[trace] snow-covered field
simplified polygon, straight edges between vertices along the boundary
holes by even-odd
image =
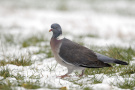
[[[114,10],[129,8],[129,12],[128,10],[127,13],[134,11],[135,7],[132,2],[125,1],[116,1],[112,3],[109,3],[109,0],[102,2],[106,7],[114,13],[110,13],[110,11],[105,12],[103,11],[105,7],[100,3],[96,6],[97,3],[93,3],[93,7],[97,7],[98,9],[91,9],[88,3],[75,0],[68,0],[70,1],[65,0],[60,3],[60,0],[56,1],[56,3],[62,5],[68,3],[67,6],[68,7],[62,6],[57,10],[55,8],[59,5],[55,5],[54,1],[49,1],[45,0],[47,4],[43,4],[40,2],[36,2],[35,0],[27,2],[26,0],[18,2],[18,5],[16,0],[6,0],[4,1],[0,1],[0,61],[1,59],[0,66],[1,71],[5,70],[9,70],[9,76],[5,77],[7,73],[2,74],[0,73],[0,89],[3,89],[3,87],[9,87],[11,89],[35,89],[31,85],[35,85],[36,89],[43,90],[55,90],[60,89],[64,90],[68,89],[75,90],[83,90],[81,89],[87,90],[91,89],[98,90],[119,90],[123,89],[119,87],[118,88],[117,83],[123,83],[125,79],[124,77],[119,75],[119,72],[111,76],[103,73],[92,75],[85,75],[81,78],[77,76],[77,72],[71,74],[71,76],[63,79],[58,78],[57,76],[65,74],[68,70],[66,68],[58,64],[53,57],[50,50],[49,41],[52,35],[53,34],[48,32],[52,23],[59,23],[63,30],[63,35],[67,38],[76,42],[81,43],[85,46],[89,48],[91,46],[104,47],[113,46],[125,48],[130,48],[135,49],[135,16],[133,12],[131,15],[125,15],[125,10],[123,14],[119,14]],[[31,64],[27,65],[20,65],[8,63],[17,59],[21,61],[22,60],[30,60]],[[134,71],[130,76],[126,78],[133,79],[135,85]],[[134,65],[135,55],[133,55],[134,59],[133,57],[131,61],[129,61],[130,65]],[[73,6],[73,11],[70,6],[74,5],[77,3],[82,5],[80,7],[76,6],[77,7]],[[99,83],[93,83],[93,79],[101,82]],[[101,5],[102,12],[98,11]],[[3,65],[2,61],[9,62]],[[46,5],[46,7],[40,7],[40,3],[41,6]],[[48,4],[50,4],[50,10]],[[29,3],[32,2],[32,5]],[[53,5],[50,3],[53,2]]]

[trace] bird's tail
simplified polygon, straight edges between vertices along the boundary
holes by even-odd
[[[124,65],[128,65],[128,63],[123,61],[119,60],[116,59],[114,62],[114,63]]]

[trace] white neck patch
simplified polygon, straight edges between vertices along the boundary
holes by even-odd
[[[60,35],[57,37],[57,40],[60,40],[64,38],[64,36]]]

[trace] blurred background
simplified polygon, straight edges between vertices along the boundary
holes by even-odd
[[[10,33],[14,34],[21,33],[21,35],[26,35],[32,33],[36,31],[44,31],[44,35],[48,36],[46,37],[51,37],[51,33],[46,32],[50,29],[50,25],[53,23],[58,23],[62,26],[63,32],[65,36],[71,39],[73,39],[73,37],[77,35],[77,36],[82,35],[86,37],[90,36],[95,38],[90,39],[90,40],[89,44],[88,42],[88,38],[83,38],[83,41],[86,41],[88,44],[102,45],[101,46],[113,44],[124,46],[129,46],[130,41],[130,45],[135,43],[133,43],[135,39],[135,4],[134,6],[135,2],[134,0],[54,0],[23,0],[0,0],[0,35],[2,35],[2,33]],[[98,39],[96,38],[99,37]]]

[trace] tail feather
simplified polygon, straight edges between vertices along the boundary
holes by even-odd
[[[106,63],[105,62],[102,66],[98,66],[96,65],[92,66],[86,65],[80,65],[81,67],[92,68],[99,68],[108,67],[112,67],[110,64]]]
[[[128,63],[123,61],[119,60],[116,59],[114,62],[114,63],[124,65],[128,65]]]

